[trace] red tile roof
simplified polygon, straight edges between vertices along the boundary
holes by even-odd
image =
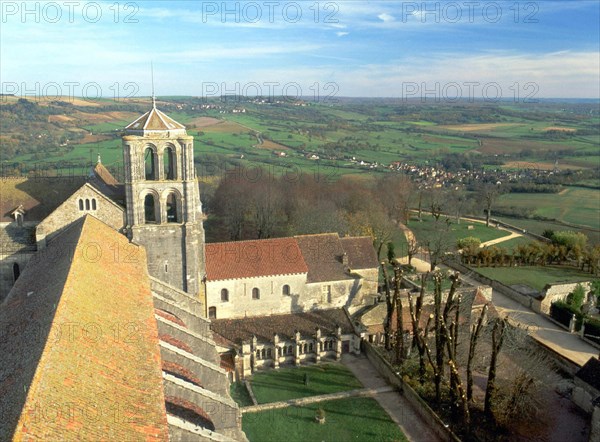
[[[168,440],[168,433],[158,337],[144,249],[130,244],[126,238],[88,214],[63,232],[47,247],[34,256],[17,281],[5,304],[0,307],[0,324],[10,331],[10,339],[0,339],[0,408],[4,413],[0,423],[0,440],[9,440],[13,437],[35,440]],[[136,248],[133,260],[115,260],[114,247],[126,249]]]
[[[322,336],[334,334],[338,324],[342,329],[342,334],[350,334],[355,332],[350,320],[343,309],[328,309],[292,314],[275,315],[237,319],[230,319],[212,320],[211,329],[216,333],[215,340],[219,334],[226,341],[240,345],[244,341],[248,341],[255,335],[260,342],[271,342],[276,332],[282,340],[290,340],[294,338],[296,329],[304,339],[313,336],[317,327],[321,329]]]
[[[276,238],[270,239],[206,244],[206,274],[209,281],[280,275],[308,273],[308,268],[295,238]]]

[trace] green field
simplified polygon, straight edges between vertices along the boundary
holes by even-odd
[[[325,363],[317,365],[284,368],[256,373],[249,379],[258,404],[282,401],[291,399],[362,388],[361,384],[347,368],[341,364],[335,363]],[[304,386],[304,379],[305,373],[309,378],[309,384]]]
[[[577,187],[569,187],[558,194],[536,193],[532,194],[526,193],[513,193],[502,195],[499,200],[498,205],[512,206],[522,208],[535,208],[534,215],[582,226],[586,226],[596,229],[600,229],[600,191],[592,189]]]
[[[374,398],[349,398],[347,399],[309,404],[301,407],[290,407],[254,413],[244,413],[242,423],[242,428],[250,442],[308,442],[317,441],[340,442],[352,441],[363,442],[385,442],[408,441],[398,427],[381,407]],[[326,423],[322,424],[315,422],[315,413],[318,408],[322,408],[325,412]]]
[[[582,272],[572,267],[539,266],[523,267],[508,268],[504,267],[490,268],[474,268],[474,270],[491,279],[496,280],[506,285],[512,285],[523,284],[540,291],[548,284],[559,283],[588,281],[594,278],[591,274]]]
[[[591,243],[596,244],[600,243],[600,231],[589,228],[577,228],[555,222],[532,219],[524,218],[517,218],[502,216],[495,218],[514,226],[536,234],[541,235],[545,230],[550,229],[556,231],[560,231],[571,230],[581,232],[587,235]]]
[[[449,245],[454,248],[458,239],[472,236],[480,239],[482,243],[488,241],[510,235],[507,231],[485,226],[485,224],[478,222],[470,222],[462,219],[460,224],[456,224],[455,219],[451,217],[451,222],[450,229],[447,236]],[[411,215],[413,216],[408,227],[413,231],[418,241],[425,241],[436,229],[436,225],[432,216],[424,213],[420,223],[416,217],[416,214]],[[442,216],[439,221],[445,224],[443,220],[447,218]],[[474,226],[470,231],[469,226]]]
[[[530,237],[524,236],[519,237],[513,238],[509,240],[501,242],[495,245],[496,247],[503,248],[510,252],[520,246],[518,245],[529,244],[536,241]]]

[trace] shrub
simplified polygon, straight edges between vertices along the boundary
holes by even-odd
[[[586,292],[581,284],[577,284],[576,288],[567,296],[567,303],[571,306],[578,312],[580,312],[585,299]]]
[[[576,316],[575,330],[577,331],[581,329],[582,324],[584,316],[581,311],[577,310],[571,305],[562,301],[558,301],[551,304],[550,316],[559,322],[567,327],[569,327],[572,314]]]
[[[479,238],[473,237],[466,237],[457,240],[457,247],[460,249],[464,249],[468,248],[473,249],[477,249],[481,245],[481,241]]]

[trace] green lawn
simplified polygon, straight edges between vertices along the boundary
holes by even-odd
[[[291,407],[255,413],[247,413],[243,415],[242,427],[250,442],[279,442],[283,441],[292,442],[333,441],[331,442],[358,441],[370,442],[379,441],[408,441],[402,432],[375,400],[371,398],[349,398],[340,400],[309,404],[302,407]],[[315,413],[318,408],[324,408],[326,420],[325,424],[318,424],[315,420]]]
[[[496,247],[500,247],[509,251],[516,249],[518,245],[525,244],[531,244],[532,242],[536,242],[536,240],[527,236],[521,236],[511,239],[495,244]]]
[[[245,386],[242,382],[235,382],[230,384],[230,394],[232,398],[240,407],[249,406],[253,405],[251,398]]]
[[[510,232],[490,227],[486,227],[485,224],[478,222],[470,222],[462,219],[460,224],[457,224],[454,218],[450,218],[451,222],[448,238],[451,246],[455,247],[458,239],[472,236],[480,239],[482,243],[488,241],[510,235]],[[412,218],[408,226],[414,233],[418,241],[422,241],[428,237],[435,229],[435,223],[433,217],[427,213],[422,214],[422,221],[419,223],[415,213],[411,213]],[[442,216],[439,222],[445,224],[443,220],[448,217]],[[473,226],[473,229],[469,230],[469,226]]]
[[[554,219],[565,222],[591,227],[596,229],[600,229],[600,190],[575,187],[568,187],[558,194],[538,193],[512,193],[501,196],[498,203],[499,206],[510,206],[528,208],[535,208],[534,214],[548,218]]]
[[[570,267],[540,266],[525,266],[509,268],[505,267],[497,268],[473,268],[478,272],[487,277],[498,281],[507,285],[524,284],[538,290],[542,290],[546,284],[555,283],[588,281],[594,278],[591,274],[581,272],[576,269]]]
[[[260,404],[287,400],[291,399],[362,388],[361,384],[347,368],[337,363],[326,363],[309,366],[284,368],[256,373],[251,377],[250,382],[257,401]],[[304,385],[304,377],[307,373],[309,380],[308,385]]]

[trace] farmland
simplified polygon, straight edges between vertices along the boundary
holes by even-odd
[[[441,167],[445,158],[454,156],[475,169],[494,170],[562,170],[587,171],[600,169],[600,139],[597,103],[590,102],[521,104],[497,103],[470,103],[438,105],[415,102],[399,103],[392,100],[341,99],[338,103],[294,102],[261,103],[247,98],[232,102],[181,97],[171,97],[158,100],[158,107],[186,126],[195,139],[195,157],[200,175],[222,175],[224,169],[235,167],[248,168],[265,167],[275,175],[303,173],[316,178],[337,179],[344,174],[367,178],[390,173],[390,164],[403,162],[421,167]],[[102,162],[119,177],[122,164],[120,130],[149,108],[149,100],[141,98],[116,102],[109,100],[31,101],[9,98],[0,102],[0,113],[2,117],[1,162],[4,173],[26,173],[33,169],[65,172],[84,171],[101,155]],[[510,211],[500,210],[501,218],[518,227],[540,234],[546,228],[557,230],[572,229],[583,231],[595,242],[600,240],[599,222],[600,196],[596,175],[582,175],[580,184],[588,187],[571,186],[558,193],[513,193],[502,195],[496,203],[497,207],[523,209],[529,218],[510,218]],[[405,247],[401,240],[394,239],[401,250]],[[579,184],[575,178],[570,184]]]

